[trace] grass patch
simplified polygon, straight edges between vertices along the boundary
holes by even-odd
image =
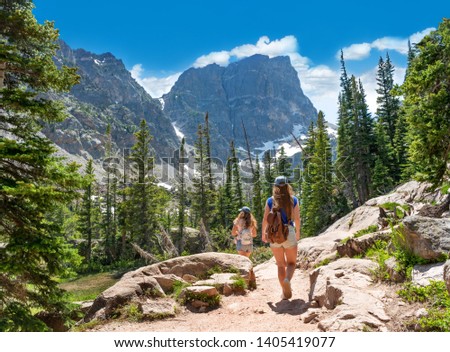
[[[394,202],[389,202],[379,205],[382,208],[389,211],[395,212],[397,219],[401,219],[406,215],[404,214],[408,214],[411,210],[410,206],[406,204],[401,205],[401,204]]]
[[[200,277],[200,279],[205,279],[210,278],[213,274],[226,273],[236,273],[236,274],[240,273],[240,270],[237,268],[232,266],[227,268],[224,268],[218,265],[215,265],[208,270],[207,270],[205,274]]]
[[[272,251],[269,247],[265,247],[263,246],[261,247],[255,248],[252,254],[250,259],[252,260],[253,265],[257,265],[265,262],[271,259],[273,255]]]
[[[316,268],[327,265],[331,262],[331,259],[329,258],[327,258],[323,260],[314,266],[314,268]]]
[[[233,280],[233,283],[231,284],[232,288],[236,290],[240,290],[245,291],[247,288],[248,287],[246,281],[242,276],[238,274],[230,278]]]
[[[449,332],[450,330],[450,297],[443,281],[431,281],[429,285],[424,287],[415,285],[410,282],[404,285],[404,288],[398,292],[399,296],[409,302],[418,302],[423,303],[427,306],[428,315],[415,320],[412,322],[419,327],[420,331]]]
[[[83,332],[88,331],[96,327],[104,324],[105,322],[106,321],[96,320],[92,320],[92,321],[85,323],[72,327],[71,332]]]
[[[108,288],[112,286],[119,280],[114,274],[110,273],[97,273],[99,274],[88,275],[80,277],[76,279],[64,282],[59,285],[60,287],[68,292],[68,297],[71,302],[93,300],[101,293]]]
[[[390,279],[390,276],[387,270],[385,262],[391,256],[387,250],[387,244],[385,241],[377,240],[372,247],[369,248],[365,254],[365,258],[366,257],[374,261],[378,264],[378,268],[372,271],[373,276],[375,281],[386,281]]]
[[[355,238],[357,238],[362,236],[366,234],[373,233],[377,231],[378,231],[378,225],[371,225],[366,228],[358,231],[352,236]]]
[[[182,304],[186,304],[195,300],[198,300],[206,303],[211,307],[216,307],[220,306],[221,298],[220,294],[217,294],[212,296],[202,293],[196,293],[188,291],[185,291],[185,295]]]
[[[175,300],[177,300],[184,288],[191,286],[191,284],[189,283],[184,282],[176,280],[173,284],[172,289],[172,296],[173,296]]]

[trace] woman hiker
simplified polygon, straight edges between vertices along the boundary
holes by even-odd
[[[293,276],[296,265],[297,253],[297,243],[300,239],[300,215],[298,199],[293,194],[292,188],[288,183],[286,176],[280,176],[275,179],[272,191],[272,197],[268,198],[266,205],[262,226],[262,239],[265,243],[269,242],[266,231],[268,224],[268,216],[273,207],[280,210],[282,222],[288,226],[289,232],[286,240],[281,243],[270,243],[270,247],[275,258],[278,269],[278,277],[282,290],[282,299],[288,299],[292,298],[291,280]]]
[[[252,214],[250,208],[245,206],[239,210],[239,214],[233,223],[232,236],[236,237],[236,248],[239,254],[249,258],[253,250],[253,239],[257,234],[257,224],[256,220]]]

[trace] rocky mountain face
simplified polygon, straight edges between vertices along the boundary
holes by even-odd
[[[316,120],[317,112],[309,99],[303,94],[297,74],[288,57],[276,57],[271,59],[262,55],[255,55],[223,67],[213,64],[200,68],[191,68],[183,73],[169,93],[163,96],[165,105],[164,111],[185,135],[188,143],[192,144],[195,140],[198,124],[203,123],[206,112],[208,112],[210,125],[213,155],[223,158],[227,157],[230,141],[234,139],[236,147],[246,147],[242,122],[245,126],[251,149],[262,148],[266,142],[288,137],[294,129],[298,133],[305,133],[310,122]]]
[[[106,143],[106,129],[109,122],[111,126],[113,148],[120,154],[124,148],[129,148],[135,143],[133,134],[137,129],[141,120],[146,120],[154,137],[152,145],[158,157],[170,155],[178,146],[179,142],[172,125],[161,109],[159,101],[153,98],[133,79],[121,60],[114,57],[111,53],[107,53],[99,55],[88,52],[82,49],[73,50],[61,40],[60,49],[55,60],[58,65],[76,66],[81,77],[81,83],[74,86],[69,94],[65,94],[62,99],[68,108],[69,116],[64,122],[53,125],[45,129],[44,133],[59,146],[72,154],[99,159],[104,157],[104,150]]]

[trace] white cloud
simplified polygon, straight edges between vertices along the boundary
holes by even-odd
[[[181,74],[181,72],[170,75],[166,77],[160,78],[149,76],[151,77],[142,77],[144,72],[141,64],[135,64],[130,72],[133,78],[154,98],[159,98],[164,94],[168,93],[177,80]]]
[[[367,43],[363,43],[359,44],[353,44],[350,46],[342,49],[344,56],[345,60],[361,60],[366,58],[370,55],[371,49],[371,44]],[[340,50],[336,55],[336,58],[340,59],[341,54]]]
[[[204,67],[210,64],[216,63],[217,64],[221,66],[226,66],[229,64],[230,56],[229,52],[225,51],[220,51],[222,52],[213,52],[209,54],[200,57],[194,62],[193,67],[198,68]]]
[[[408,39],[411,43],[411,44],[420,42],[426,35],[435,30],[435,28],[428,28],[424,30],[413,34],[407,38],[385,37],[376,39],[371,43],[352,44],[348,47],[343,48],[344,56],[345,60],[361,60],[368,57],[372,49],[376,49],[380,51],[389,50],[393,50],[398,52],[401,54],[406,55],[408,51]],[[340,59],[340,51],[336,53],[336,58]]]
[[[260,37],[256,45],[248,44],[236,47],[230,51],[231,55],[239,59],[251,56],[257,54],[268,55],[266,56],[272,57],[290,54],[293,53],[297,53],[298,48],[297,39],[293,36],[287,36],[279,40],[275,40],[271,41],[267,36],[262,36],[264,37]]]
[[[256,44],[245,44],[234,48],[229,51],[212,52],[206,55],[201,56],[194,62],[193,67],[203,67],[215,63],[222,66],[227,66],[229,63],[231,58],[242,59],[257,54],[268,55],[270,58],[285,55],[292,55],[301,61],[297,52],[298,48],[297,39],[293,36],[286,36],[279,40],[275,40],[271,41],[266,35],[259,38]]]
[[[428,28],[425,29],[425,30],[415,33],[409,37],[411,44],[420,42],[423,38],[431,32],[436,30],[436,28],[432,27]]]

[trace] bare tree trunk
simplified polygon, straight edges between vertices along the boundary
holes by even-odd
[[[4,62],[0,62],[0,89],[4,87],[4,81],[5,75],[6,63]]]

